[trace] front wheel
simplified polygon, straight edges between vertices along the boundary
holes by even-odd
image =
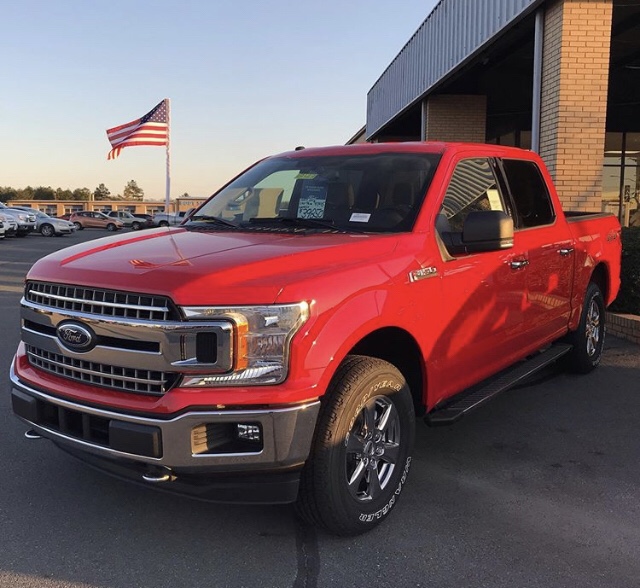
[[[568,368],[577,373],[587,373],[593,370],[601,361],[605,337],[605,307],[602,292],[596,283],[590,283],[587,290],[578,328],[567,337],[568,342],[573,345],[573,349],[567,356]]]
[[[360,356],[349,356],[337,371],[327,392],[319,418],[315,437],[309,458],[303,470],[296,510],[299,516],[308,523],[318,525],[338,535],[355,535],[368,531],[385,519],[395,505],[406,481],[411,461],[411,454],[415,433],[415,418],[411,394],[403,376],[393,365],[379,359]]]
[[[141,229],[141,224],[139,222],[136,222],[132,223],[132,230],[136,230],[136,231]]]
[[[83,230],[84,227],[78,222],[75,222],[73,223],[77,231]]]
[[[43,224],[40,229],[41,234],[46,237],[51,237],[54,235],[55,231],[52,225],[48,224]]]
[[[116,229],[116,225],[112,223],[108,223],[106,227],[107,231],[112,232],[114,232]]]

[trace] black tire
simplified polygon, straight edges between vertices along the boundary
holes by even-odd
[[[309,458],[302,472],[296,512],[305,522],[322,527],[333,533],[344,536],[361,534],[373,528],[387,517],[395,505],[407,479],[415,433],[415,416],[411,394],[403,375],[392,365],[379,359],[360,356],[349,356],[338,369],[325,396]]]
[[[76,228],[77,231],[83,230],[84,228],[79,222],[75,222],[73,223]]]
[[[141,224],[138,222],[133,222],[132,225],[132,230],[140,230],[141,228]]]
[[[160,227],[168,227],[169,225],[170,224],[166,221],[160,221],[159,224]]]
[[[605,337],[605,307],[602,292],[596,283],[590,283],[587,289],[579,323],[578,329],[568,335],[567,341],[573,345],[573,350],[566,355],[567,366],[571,371],[584,374],[590,372],[597,367],[601,360]]]
[[[116,225],[113,223],[108,223],[106,227],[107,231],[112,232],[114,232],[116,229]]]
[[[40,229],[41,236],[42,235],[46,237],[53,237],[55,233],[55,231],[52,225],[50,224],[43,224]]]

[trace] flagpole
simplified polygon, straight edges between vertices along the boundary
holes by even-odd
[[[167,122],[167,131],[166,154],[166,182],[165,205],[165,213],[168,214],[171,212],[169,206],[170,208],[170,99],[165,99],[166,104]]]

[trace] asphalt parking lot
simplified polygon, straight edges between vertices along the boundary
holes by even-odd
[[[602,365],[589,376],[572,376],[552,368],[528,384],[508,392],[454,426],[432,429],[419,425],[409,482],[390,520],[367,535],[347,539],[333,537],[298,524],[290,507],[247,507],[204,503],[164,494],[116,480],[72,460],[47,440],[29,441],[22,436],[26,428],[10,413],[8,369],[19,338],[19,304],[22,281],[31,264],[49,251],[107,235],[106,231],[86,230],[70,236],[49,239],[38,235],[0,240],[0,374],[6,396],[0,410],[0,587],[259,587],[461,587],[630,588],[640,586],[640,348],[609,336]]]

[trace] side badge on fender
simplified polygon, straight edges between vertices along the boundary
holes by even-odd
[[[409,281],[413,283],[414,282],[424,279],[437,276],[438,273],[436,267],[426,267],[428,268],[423,268],[409,272]]]

